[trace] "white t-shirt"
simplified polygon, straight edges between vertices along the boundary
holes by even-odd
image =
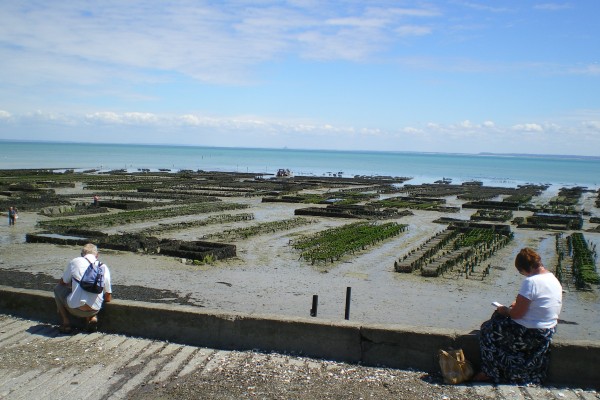
[[[63,282],[67,282],[71,281],[72,290],[67,299],[67,303],[70,308],[78,308],[84,305],[88,305],[95,310],[100,310],[103,302],[105,293],[112,293],[110,272],[107,266],[103,264],[104,270],[104,293],[98,294],[85,291],[80,287],[78,282],[82,277],[91,262],[96,264],[97,260],[93,254],[88,254],[84,257],[78,257],[72,260],[65,270],[62,278]]]
[[[531,276],[524,279],[518,294],[532,301],[524,317],[514,320],[527,328],[549,329],[556,326],[562,306],[562,286],[556,277],[552,273],[548,272]]]

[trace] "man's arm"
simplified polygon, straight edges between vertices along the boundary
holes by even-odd
[[[70,287],[73,277],[73,271],[74,271],[76,267],[75,266],[76,259],[72,259],[68,264],[64,271],[63,272],[62,276],[58,283],[60,285],[66,286]]]
[[[109,266],[104,265],[104,282],[105,286],[103,296],[104,302],[110,302],[112,299],[112,283],[110,271],[108,267]]]

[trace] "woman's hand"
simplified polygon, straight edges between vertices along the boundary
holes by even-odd
[[[519,319],[523,317],[526,313],[532,301],[519,294],[516,299],[515,303],[510,309],[509,316],[514,319]]]
[[[510,308],[506,306],[501,306],[497,308],[497,312],[501,315],[503,316],[510,317]]]

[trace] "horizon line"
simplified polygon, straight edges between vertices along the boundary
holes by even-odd
[[[481,156],[520,157],[538,158],[545,157],[556,158],[585,159],[600,160],[600,156],[581,155],[571,154],[551,154],[529,153],[505,153],[483,152],[441,152],[429,151],[407,150],[349,150],[306,148],[270,147],[249,147],[227,146],[211,146],[192,144],[154,143],[130,143],[73,141],[26,139],[4,139],[0,138],[0,142],[25,143],[71,144],[79,144],[135,146],[192,147],[222,149],[273,150],[296,151],[342,152],[353,153],[353,152],[382,153],[400,153],[419,154],[442,155]]]

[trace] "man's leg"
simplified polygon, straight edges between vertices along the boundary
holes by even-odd
[[[98,311],[93,309],[89,310],[74,309],[70,308],[68,310],[70,314],[80,318],[84,318],[86,322],[86,329],[90,332],[95,332],[97,329],[97,325],[98,321],[97,316]]]
[[[58,314],[60,315],[61,321],[61,331],[67,332],[70,331],[70,322],[69,313],[67,310],[66,299],[70,292],[70,287],[58,284],[54,289],[55,301],[56,301]]]
[[[97,328],[98,320],[96,315],[92,316],[87,318],[87,323],[86,328],[88,332],[96,332],[97,330]]]

